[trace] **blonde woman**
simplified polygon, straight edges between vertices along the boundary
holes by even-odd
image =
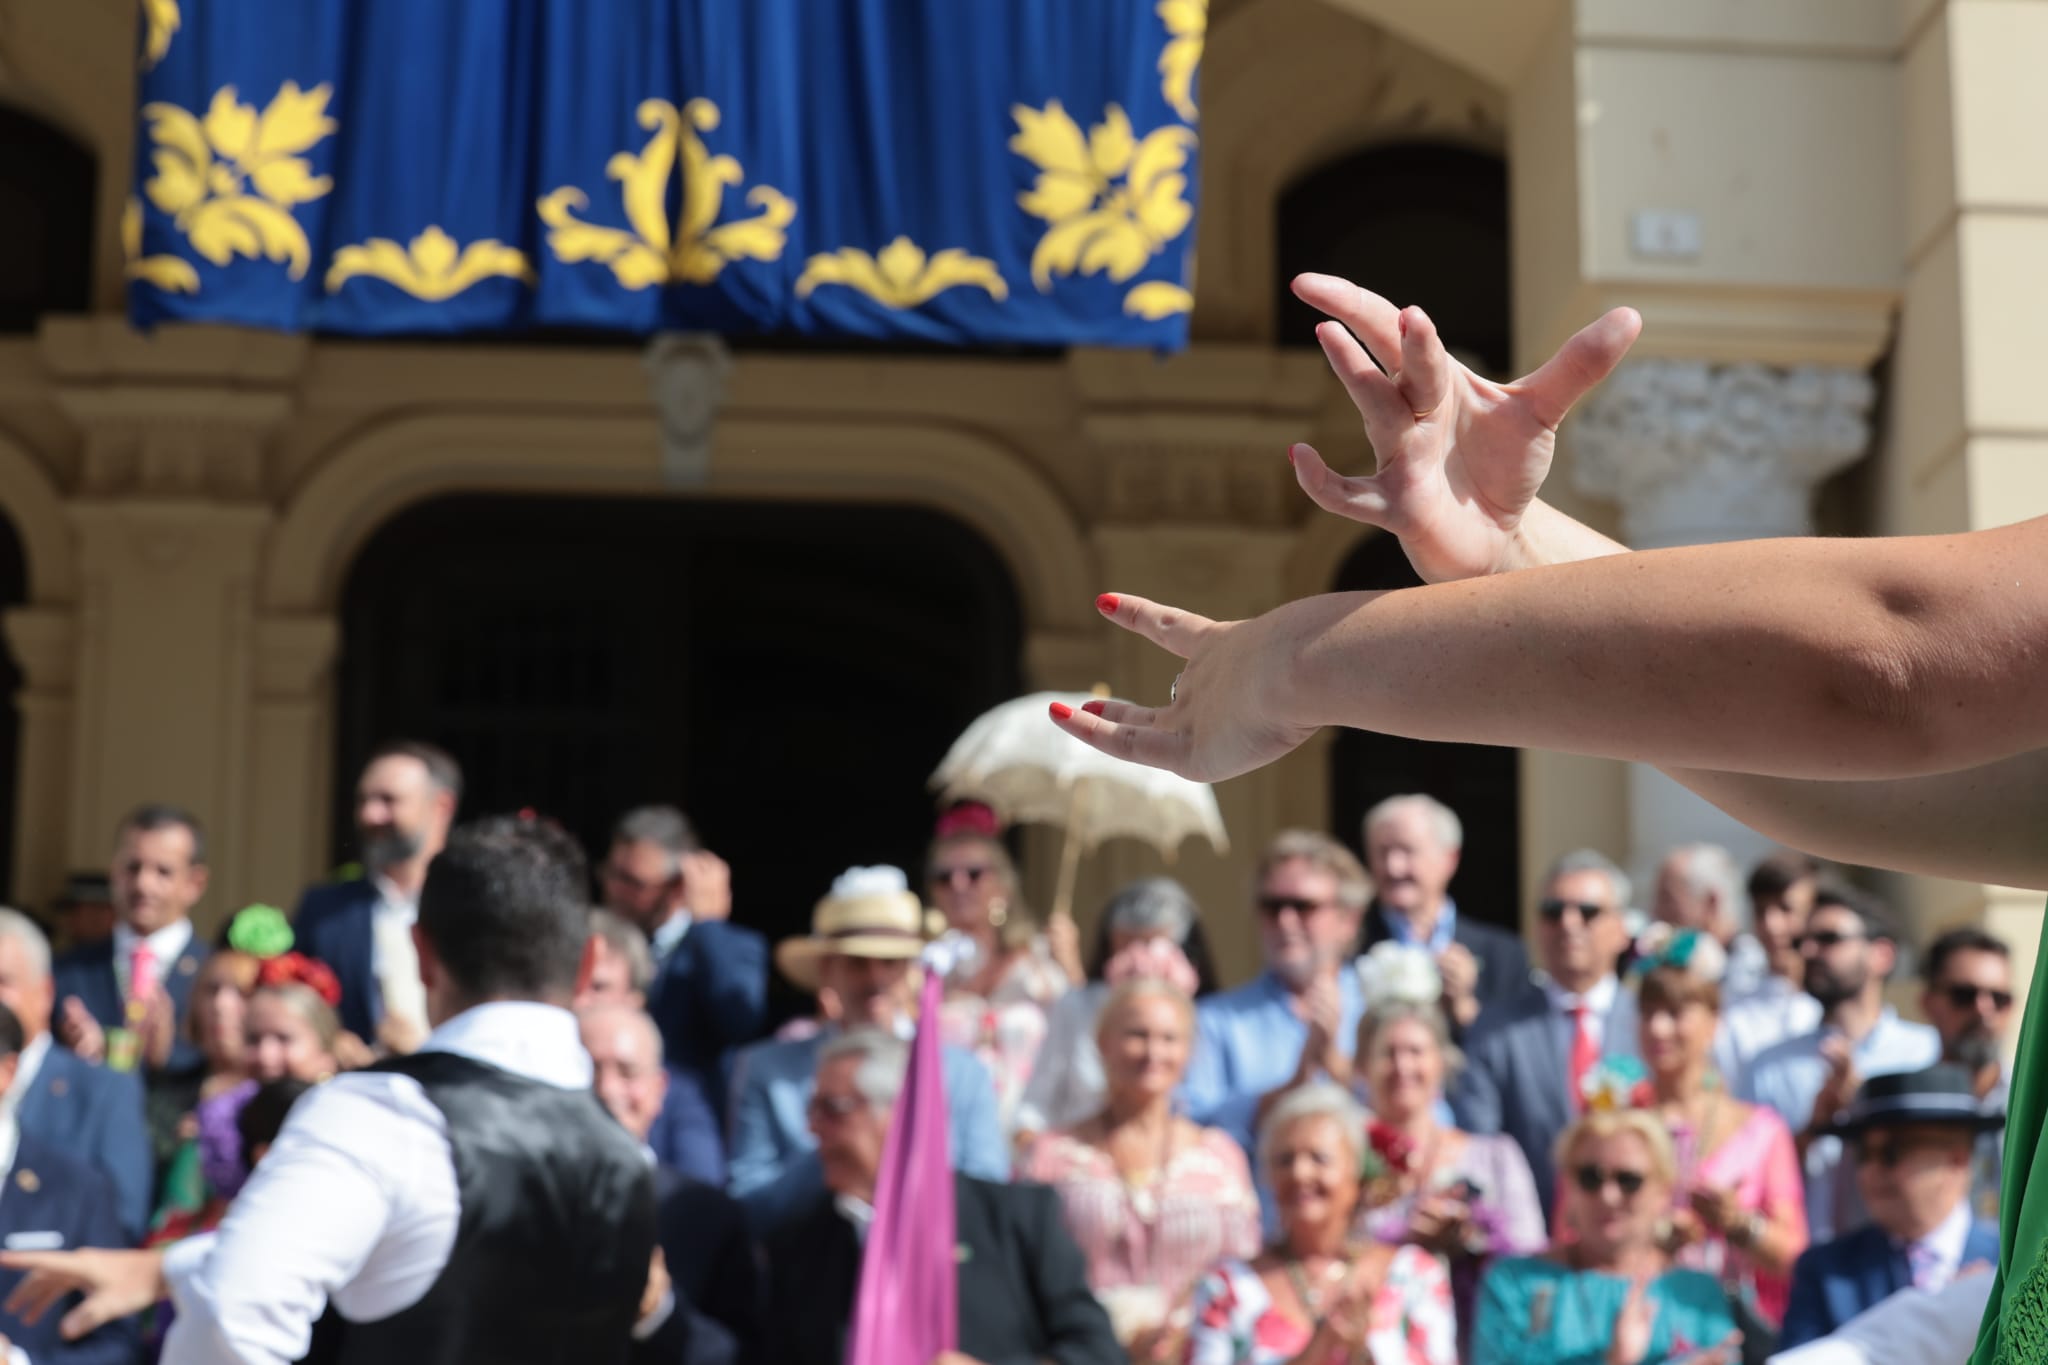
[[[1171,1311],[1204,1272],[1223,1258],[1248,1258],[1259,1250],[1259,1206],[1246,1159],[1237,1144],[1220,1130],[1201,1127],[1174,1114],[1173,1099],[1186,1068],[1194,1025],[1193,1003],[1183,989],[1163,979],[1138,979],[1115,988],[1101,1010],[1096,1033],[1104,1079],[1104,1099],[1099,1113],[1070,1128],[1043,1136],[1032,1148],[1019,1176],[1051,1186],[1060,1194],[1069,1227],[1087,1260],[1089,1284],[1110,1314],[1119,1341],[1141,1359],[1149,1356]]]
[[[1551,1254],[1497,1261],[1483,1280],[1471,1352],[1472,1365],[1645,1365],[1704,1352],[1703,1360],[1730,1360],[1735,1323],[1726,1298],[1713,1276],[1674,1266],[1660,1236],[1678,1175],[1672,1143],[1657,1115],[1639,1109],[1596,1109],[1565,1130],[1557,1144],[1559,1220],[1565,1234]]]

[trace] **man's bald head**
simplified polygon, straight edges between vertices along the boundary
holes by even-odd
[[[582,1041],[593,1062],[595,1091],[606,1107],[637,1140],[645,1143],[666,1097],[667,1083],[660,1033],[649,1016],[643,1011],[619,1004],[604,1004],[590,1007],[579,1014]]]

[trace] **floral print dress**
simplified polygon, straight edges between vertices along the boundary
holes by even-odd
[[[1184,1357],[1184,1365],[1283,1365],[1302,1351],[1314,1335],[1308,1327],[1281,1314],[1259,1273],[1243,1261],[1229,1260],[1216,1267],[1196,1288],[1194,1319]],[[1454,1365],[1458,1358],[1450,1281],[1440,1259],[1417,1247],[1406,1245],[1394,1253],[1374,1303],[1365,1346],[1371,1365]]]

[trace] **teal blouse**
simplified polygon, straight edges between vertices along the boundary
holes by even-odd
[[[1510,1258],[1493,1264],[1481,1285],[1470,1357],[1472,1365],[1603,1365],[1615,1322],[1630,1290],[1624,1277],[1589,1271],[1576,1271],[1546,1258]],[[1736,1328],[1724,1292],[1712,1276],[1693,1270],[1673,1269],[1650,1283],[1646,1293],[1657,1306],[1650,1348],[1642,1364],[1649,1365],[1719,1344]]]

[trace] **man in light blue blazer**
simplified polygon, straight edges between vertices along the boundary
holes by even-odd
[[[727,1184],[764,1235],[793,1214],[810,1208],[826,1189],[808,1116],[819,1050],[839,1026],[875,1028],[905,1036],[914,1028],[918,977],[915,963],[925,945],[925,912],[899,868],[856,868],[841,876],[815,911],[811,935],[778,944],[776,964],[795,985],[820,994],[822,1012],[835,1023],[809,1037],[760,1043],[741,1052],[734,1068]],[[953,1164],[962,1173],[989,1180],[1007,1180],[1010,1166],[994,1087],[986,1068],[970,1053],[948,1045],[941,1051]]]
[[[1528,1160],[1547,1217],[1554,1208],[1556,1177],[1553,1149],[1557,1138],[1585,1107],[1574,1085],[1602,1060],[1638,1055],[1637,1019],[1633,995],[1620,988],[1615,966],[1629,939],[1623,916],[1629,897],[1629,880],[1608,858],[1584,849],[1561,858],[1550,870],[1538,908],[1536,937],[1545,975],[1503,1002],[1487,1006],[1464,1043],[1466,1065],[1453,1084],[1450,1099],[1460,1127],[1475,1134],[1507,1133]]]
[[[1995,1267],[1999,1260],[1998,1226],[1973,1216],[1970,1199],[1976,1137],[2003,1124],[2003,1115],[1984,1112],[1968,1070],[1946,1063],[1919,1071],[1871,1077],[1830,1133],[1842,1137],[1854,1153],[1856,1184],[1873,1222],[1809,1249],[1798,1260],[1779,1349],[1786,1350],[1823,1337],[1887,1298],[1906,1289],[1940,1292],[1970,1267]]]
[[[50,1031],[55,995],[49,946],[37,924],[17,910],[0,908],[0,1005],[14,1012],[26,1037],[13,1081],[4,1098],[25,1137],[99,1169],[107,1179],[125,1243],[139,1242],[151,1213],[152,1161],[142,1084],[136,1074],[113,1071],[86,1061],[55,1043]]]

